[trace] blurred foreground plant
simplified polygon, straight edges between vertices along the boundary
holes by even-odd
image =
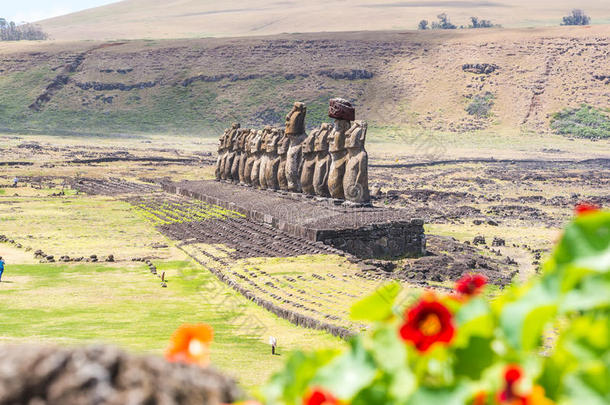
[[[480,275],[468,275],[458,282],[454,294],[444,296],[425,291],[412,306],[403,310],[396,301],[400,288],[397,283],[388,284],[369,297],[355,304],[352,310],[352,319],[372,322],[372,326],[366,334],[353,338],[347,351],[320,350],[310,353],[296,352],[289,358],[283,371],[275,375],[261,393],[266,404],[418,404],[534,404],[539,405],[580,403],[589,405],[610,403],[610,212],[598,211],[596,207],[583,205],[577,208],[578,217],[567,227],[551,258],[545,263],[542,275],[523,285],[510,287],[491,300],[480,293],[487,281]]]

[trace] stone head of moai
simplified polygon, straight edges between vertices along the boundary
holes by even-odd
[[[218,148],[218,152],[222,152],[225,149],[226,145],[226,140],[231,129],[229,128],[227,128],[219,138]]]
[[[315,146],[315,142],[318,135],[321,130],[320,128],[314,128],[316,129],[312,129],[308,136],[305,139],[302,144],[302,149],[303,153],[310,153],[314,152]]]
[[[290,139],[285,133],[283,130],[279,129],[280,138],[278,141],[278,154],[281,155],[286,155],[288,151],[290,144]]]
[[[234,151],[239,151],[240,139],[243,131],[241,130],[243,129],[238,129],[235,134],[233,138],[233,141],[231,146],[231,150]]]
[[[286,135],[293,136],[297,136],[301,135],[305,133],[305,124],[306,108],[305,104],[300,102],[296,102],[291,110],[286,117],[286,124],[285,131]]]
[[[248,135],[249,135],[250,131],[247,129],[240,129],[240,134],[238,138],[238,150],[242,152],[245,151],[245,147]]]
[[[268,143],[270,140],[272,132],[272,126],[268,125],[267,124],[262,131],[261,148],[264,151],[266,151]]]
[[[225,148],[229,150],[229,151],[233,149],[233,146],[235,142],[237,134],[240,128],[240,124],[238,123],[234,123],[231,128],[225,139]]]
[[[316,135],[314,146],[314,152],[324,152],[328,151],[329,147],[329,136],[333,128],[331,124],[327,123],[323,123],[320,129]]]
[[[254,135],[252,138],[250,147],[251,149],[251,153],[254,153],[261,152],[262,139],[263,131],[259,130],[258,131],[254,130],[251,131],[254,131]]]
[[[346,134],[345,147],[348,149],[364,149],[364,147],[368,125],[366,121],[354,121],[352,125]]]
[[[270,153],[277,153],[280,139],[281,139],[281,132],[276,128],[272,128],[270,133],[268,136],[266,151]]]

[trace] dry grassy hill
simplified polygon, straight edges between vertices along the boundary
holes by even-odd
[[[468,25],[470,16],[477,16],[507,27],[517,27],[558,25],[562,18],[574,7],[585,9],[595,24],[610,23],[610,9],[606,1],[598,0],[472,0],[450,1],[422,0],[418,1],[370,0],[317,0],[295,1],[257,0],[233,0],[229,2],[206,0],[126,0],[121,2],[39,22],[53,39],[64,40],[86,39],[95,40],[157,38],[191,38],[195,37],[272,35],[281,33],[410,29],[415,29],[421,19],[433,20],[440,12],[447,12],[455,25]]]
[[[245,38],[95,42],[4,43],[0,45],[0,127],[15,130],[68,131],[88,133],[122,133],[145,132],[215,134],[230,121],[239,120],[245,125],[280,124],[293,101],[300,100],[308,104],[308,125],[326,120],[327,99],[336,95],[355,100],[359,118],[370,120],[374,132],[388,131],[390,126],[458,132],[480,131],[549,131],[549,115],[564,108],[586,103],[602,108],[610,108],[610,74],[608,59],[610,48],[610,26],[500,30],[464,30],[456,32],[369,32],[298,34]],[[474,98],[493,97],[490,115],[480,118],[465,111]]]

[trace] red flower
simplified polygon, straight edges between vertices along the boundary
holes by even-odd
[[[517,365],[509,365],[505,370],[504,376],[505,384],[505,389],[498,393],[498,397],[497,399],[500,404],[521,405],[528,405],[528,398],[518,393],[515,386],[523,376],[523,370]]]
[[[576,215],[579,216],[588,215],[586,214],[594,213],[600,210],[600,207],[594,204],[586,203],[581,203],[577,205],[576,204],[575,211]]]
[[[340,404],[339,400],[334,397],[331,393],[323,389],[319,388],[313,388],[303,399],[303,405],[336,405]]]
[[[405,322],[401,327],[399,332],[403,340],[412,342],[418,351],[423,352],[427,351],[436,342],[449,343],[452,339],[455,333],[455,329],[452,316],[448,308],[431,295],[421,299],[416,305],[405,312]]]
[[[170,343],[165,354],[166,359],[171,362],[177,362],[191,364],[197,364],[201,366],[207,366],[209,363],[209,346],[213,339],[213,331],[212,327],[206,324],[191,325],[185,324],[180,327],[175,331],[170,339]]]
[[[487,283],[487,279],[484,275],[478,274],[468,274],[463,276],[457,281],[455,286],[455,290],[461,294],[468,296],[473,296],[478,294],[481,290]]]

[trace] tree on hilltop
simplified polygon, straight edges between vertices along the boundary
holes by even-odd
[[[49,36],[38,27],[32,24],[27,24],[17,25],[14,21],[9,21],[4,18],[0,18],[0,41],[8,41],[31,40],[45,40]]]
[[[458,27],[457,26],[451,23],[447,14],[446,13],[442,13],[437,16],[438,20],[438,22],[432,22],[432,29],[455,29]]]
[[[569,26],[586,25],[590,25],[591,18],[585,14],[584,10],[578,9],[573,9],[571,15],[563,17],[563,21],[562,21],[561,25]]]
[[[419,22],[418,27],[419,30],[424,30],[428,29],[428,21],[424,19]]]

